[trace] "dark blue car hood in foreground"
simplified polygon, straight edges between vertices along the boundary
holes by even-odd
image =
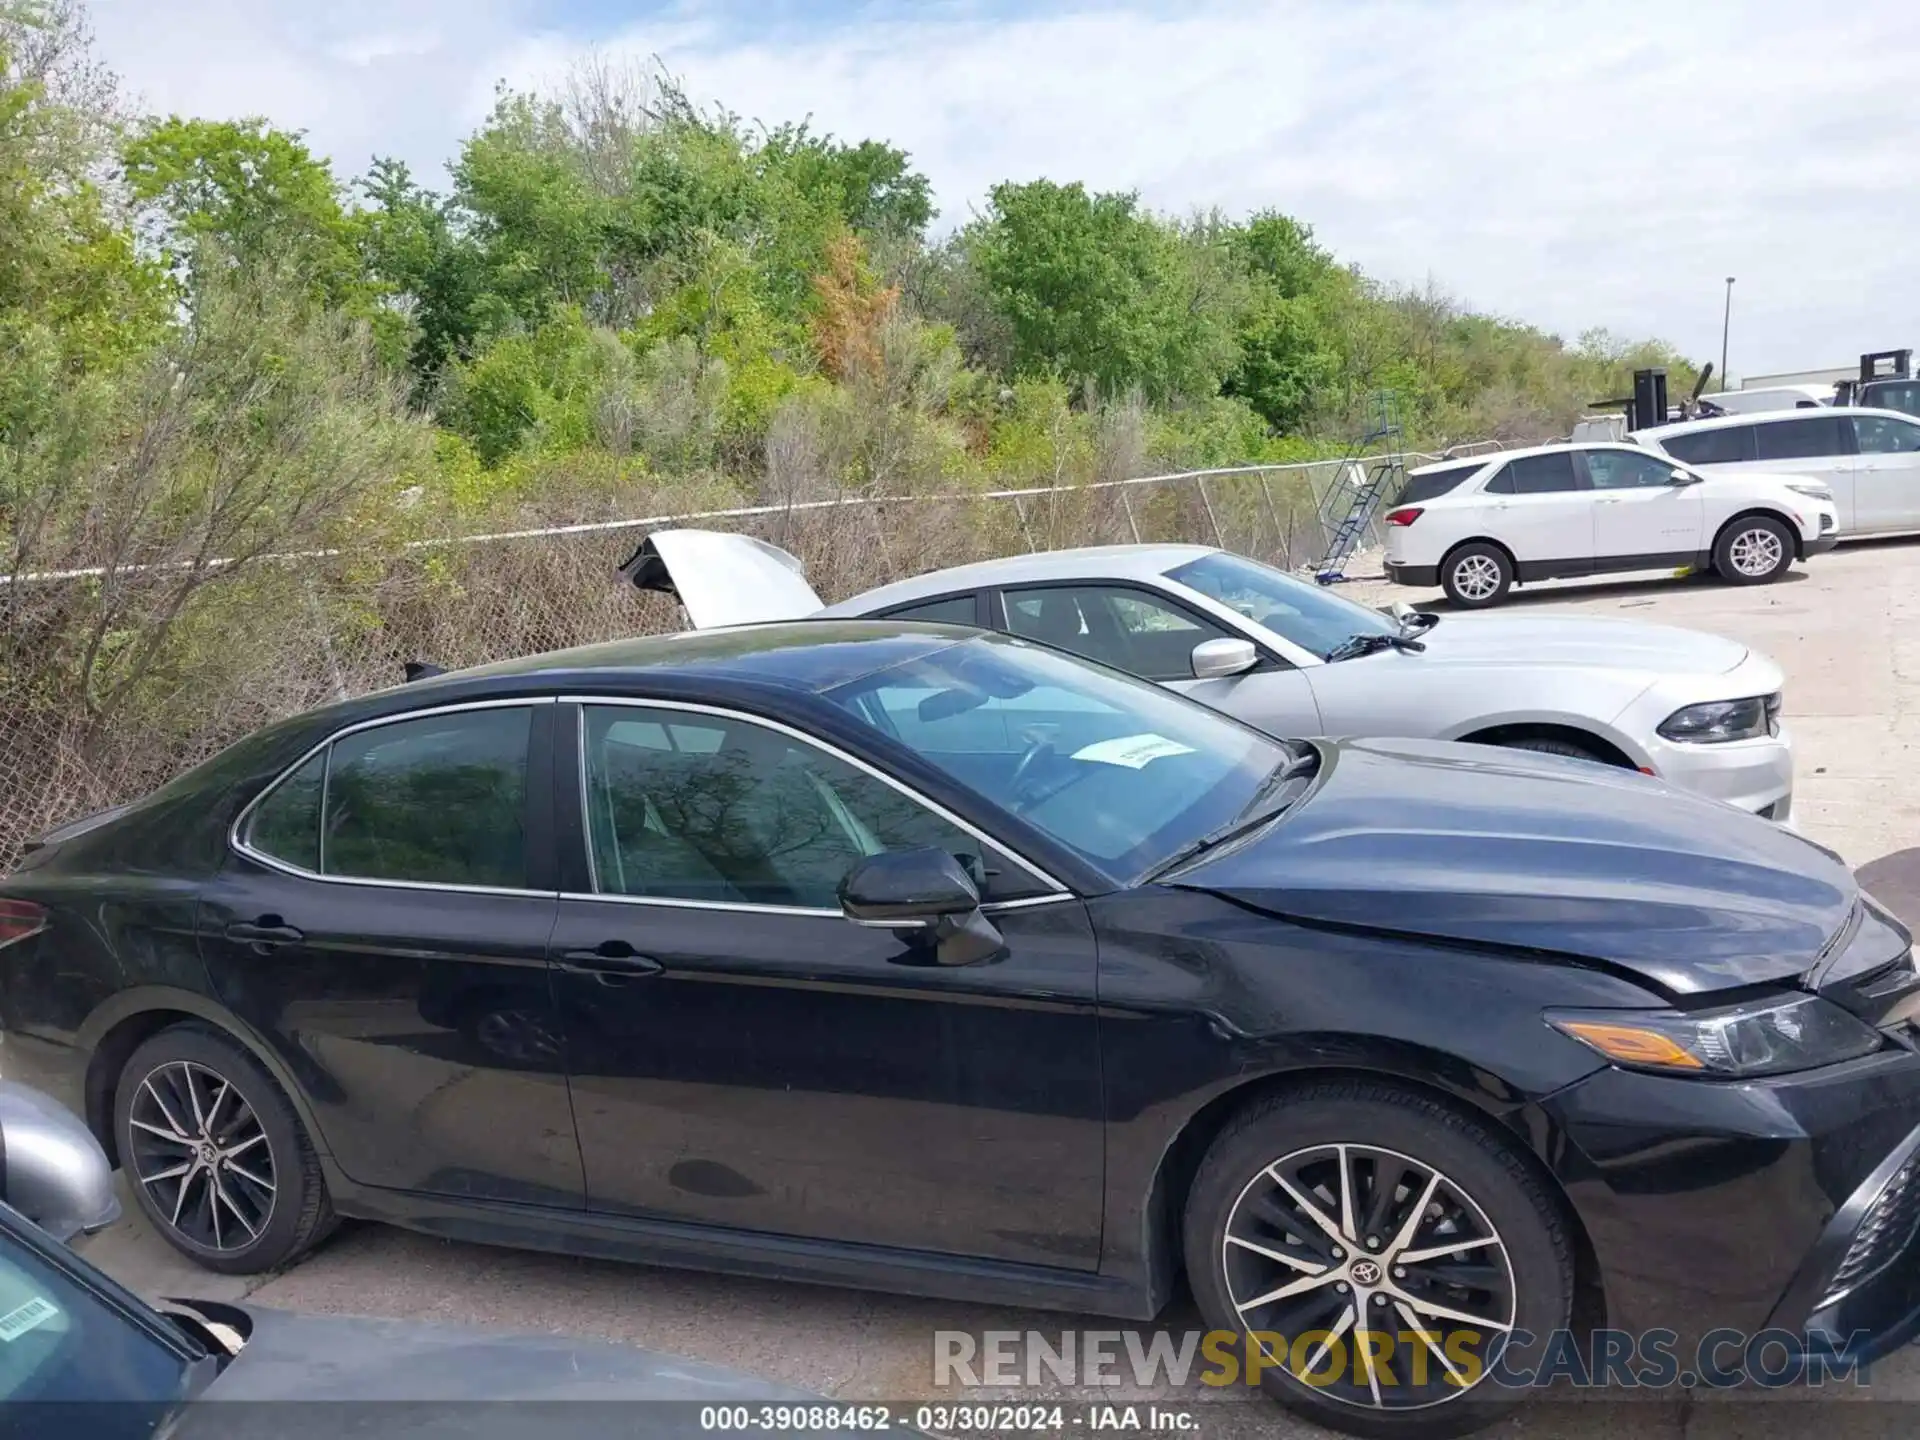
[[[1629,772],[1532,753],[1438,742],[1371,740],[1328,744],[1318,784],[1277,825],[1169,877],[1169,883],[1216,893],[1281,917],[1561,954],[1617,965],[1678,996],[1794,978],[1809,972],[1858,904],[1859,890],[1847,867],[1826,852],[1772,823]]]

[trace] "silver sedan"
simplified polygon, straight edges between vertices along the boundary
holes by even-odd
[[[1782,671],[1771,658],[1729,639],[1684,629],[1599,617],[1384,614],[1234,553],[1190,544],[1096,547],[1017,556],[932,572],[823,607],[794,556],[748,536],[675,529],[651,534],[623,569],[639,587],[677,594],[695,628],[801,617],[884,617],[965,624],[1024,636],[1169,686],[1276,736],[1417,736],[1543,751],[1632,768],[1782,822],[1789,818],[1793,774],[1791,740],[1781,720]]]

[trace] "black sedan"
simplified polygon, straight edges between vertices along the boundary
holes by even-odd
[[[306,715],[248,739],[132,807],[52,832],[0,886],[0,1010],[11,1071],[60,1072],[159,1231],[209,1268],[248,1273],[287,1262],[348,1214],[497,1243],[954,1297],[1154,1317],[1184,1271],[1207,1322],[1284,1361],[1263,1383],[1314,1419],[1371,1433],[1460,1431],[1517,1393],[1485,1379],[1509,1338],[1610,1325],[1904,1339],[1920,1306],[1920,1063],[1911,1022],[1920,999],[1908,938],[1830,854],[1779,828],[1641,777],[1558,758],[1424,742],[1278,743],[1165,691],[1002,636],[890,622],[804,622],[621,643],[439,677]]]

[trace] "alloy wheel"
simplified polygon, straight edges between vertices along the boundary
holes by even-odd
[[[1771,528],[1755,527],[1736,535],[1728,549],[1732,565],[1742,575],[1758,577],[1771,573],[1780,563],[1784,554],[1781,539]]]
[[[156,1214],[177,1234],[195,1246],[214,1251],[237,1251],[252,1245],[268,1226],[275,1202],[276,1179],[270,1143],[259,1117],[233,1083],[206,1066],[190,1061],[170,1061],[149,1072],[138,1084],[129,1112],[130,1166]]]
[[[1230,1210],[1222,1241],[1223,1274],[1239,1323],[1270,1365],[1285,1368],[1323,1397],[1370,1409],[1418,1409],[1457,1399],[1478,1384],[1516,1323],[1516,1286],[1506,1245],[1478,1203],[1460,1185],[1435,1168],[1394,1151],[1360,1144],[1328,1144],[1295,1151],[1254,1174]]]
[[[1469,600],[1478,601],[1487,599],[1499,591],[1501,580],[1500,568],[1492,557],[1482,554],[1465,556],[1455,565],[1453,573],[1454,586],[1460,595]]]

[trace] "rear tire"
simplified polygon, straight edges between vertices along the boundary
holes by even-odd
[[[115,1095],[114,1134],[131,1191],[149,1222],[174,1248],[207,1269],[226,1274],[255,1274],[285,1265],[323,1239],[337,1224],[317,1157],[290,1101],[255,1058],[230,1037],[206,1025],[182,1024],[160,1031],[135,1049],[121,1071]]]
[[[1514,579],[1513,564],[1509,556],[1497,546],[1484,542],[1469,542],[1448,553],[1440,568],[1441,584],[1451,603],[1460,608],[1471,609],[1484,608],[1498,603],[1506,597]]]
[[[1527,1393],[1484,1379],[1484,1366],[1505,1326],[1544,1338],[1571,1321],[1573,1246],[1557,1200],[1509,1143],[1486,1125],[1417,1091],[1366,1080],[1328,1080],[1257,1101],[1230,1122],[1209,1148],[1187,1199],[1183,1223],[1186,1266],[1197,1302],[1210,1329],[1286,1337],[1286,1355],[1275,1340],[1243,1340],[1232,1349],[1243,1367],[1251,1345],[1266,1353],[1260,1383],[1280,1403],[1313,1422],[1361,1436],[1437,1440],[1487,1426],[1519,1403]],[[1364,1314],[1376,1365],[1366,1365],[1355,1342]],[[1323,1335],[1338,1331],[1345,1354],[1317,1354]],[[1417,1329],[1432,1332],[1440,1349],[1399,1340]],[[1429,1312],[1433,1305],[1482,1320],[1477,1326]],[[1300,1379],[1293,1369],[1295,1351],[1317,1384]]]
[[[1738,585],[1771,583],[1784,575],[1793,563],[1795,551],[1794,539],[1783,522],[1769,516],[1752,515],[1737,518],[1722,529],[1714,548],[1714,568],[1726,583]]]

